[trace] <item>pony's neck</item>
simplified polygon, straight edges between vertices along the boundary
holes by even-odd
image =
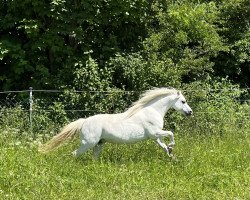
[[[156,110],[163,118],[164,116],[168,110],[172,107],[174,102],[175,102],[176,98],[176,96],[174,95],[168,95],[168,96],[161,98],[158,100],[152,103],[152,108]]]

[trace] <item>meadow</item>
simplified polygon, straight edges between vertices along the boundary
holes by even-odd
[[[234,199],[250,199],[250,161],[250,142],[249,130],[240,130],[238,133],[229,131],[222,135],[216,134],[213,135],[201,134],[196,135],[187,133],[176,132],[176,146],[174,150],[175,155],[175,159],[168,158],[160,147],[154,141],[148,141],[142,142],[132,145],[123,145],[107,144],[99,161],[92,158],[92,152],[87,152],[79,158],[72,157],[70,152],[76,148],[78,144],[78,140],[76,139],[53,152],[46,155],[42,154],[37,151],[38,142],[25,138],[17,140],[17,136],[13,136],[13,131],[7,131],[2,128],[0,136],[0,147],[1,151],[0,158],[0,199],[112,199]]]

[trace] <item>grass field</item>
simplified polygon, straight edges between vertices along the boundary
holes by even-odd
[[[74,158],[69,154],[73,149],[77,147],[77,140],[62,147],[48,155],[44,155],[37,152],[37,147],[26,140],[18,141],[12,137],[8,133],[0,134],[0,199],[56,199],[110,199],[214,199],[250,199],[250,137],[247,131],[244,133],[226,133],[222,136],[192,136],[176,134],[176,143],[175,152],[176,160],[170,160],[158,146],[152,141],[143,142],[133,145],[121,145],[107,144],[99,161],[92,160],[91,151],[78,158]]]

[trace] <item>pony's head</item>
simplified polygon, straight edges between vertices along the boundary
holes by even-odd
[[[187,103],[185,98],[179,90],[177,93],[177,95],[176,100],[172,107],[177,111],[179,111],[186,115],[186,116],[190,116],[192,114],[192,110],[188,104]]]

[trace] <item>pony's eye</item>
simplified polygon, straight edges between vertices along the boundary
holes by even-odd
[[[185,105],[186,101],[181,101],[183,105],[184,103]]]

